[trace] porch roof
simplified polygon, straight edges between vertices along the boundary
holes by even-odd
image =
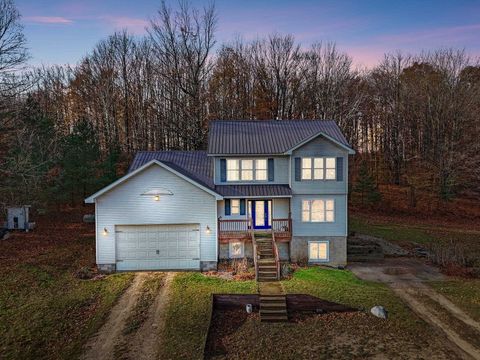
[[[260,185],[219,185],[215,186],[215,191],[225,197],[240,197],[249,198],[247,197],[258,198],[287,197],[291,197],[292,192],[288,184],[262,184]]]

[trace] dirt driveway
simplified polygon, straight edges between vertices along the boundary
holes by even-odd
[[[141,360],[154,359],[158,358],[158,352],[162,345],[162,335],[165,319],[165,310],[170,294],[170,285],[175,273],[138,272],[135,276],[131,286],[126,290],[112,310],[108,318],[97,334],[88,341],[82,360],[106,359],[137,359]]]
[[[371,281],[382,282],[390,286],[397,295],[419,316],[450,341],[454,350],[464,359],[480,359],[480,324],[459,308],[445,297],[434,290],[426,282],[443,280],[444,276],[435,268],[427,265],[419,260],[411,258],[392,258],[376,263],[351,263],[348,268],[357,276],[362,279]]]

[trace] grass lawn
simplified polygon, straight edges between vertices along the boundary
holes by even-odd
[[[351,271],[331,269],[318,267],[309,267],[297,270],[291,279],[282,281],[285,291],[289,293],[309,294],[323,299],[347,305],[361,309],[367,310],[376,305],[383,305],[389,312],[390,320],[407,329],[414,329],[419,325],[424,323],[413,316],[409,309],[401,302],[387,286],[381,283],[369,282],[358,279]]]
[[[1,243],[2,257],[0,265],[0,359],[69,359],[78,357],[85,342],[101,325],[118,297],[128,286],[132,279],[132,274],[120,274],[108,276],[100,280],[81,280],[75,277],[75,272],[82,267],[91,265],[94,261],[94,239],[89,228],[80,222],[65,224],[57,229],[55,225],[42,227],[41,222],[38,229],[27,234],[23,233],[14,234],[11,238]]]
[[[363,234],[383,238],[386,240],[399,244],[404,244],[413,242],[421,244],[427,244],[434,240],[434,236],[428,233],[428,228],[411,225],[412,226],[391,223],[373,222],[369,220],[352,216],[349,217],[349,230],[352,231]]]
[[[383,219],[377,218],[373,220],[365,216],[351,215],[349,218],[349,230],[368,235],[384,238],[384,239],[400,245],[408,245],[412,243],[416,243],[426,245],[435,242],[449,240],[453,240],[461,243],[480,255],[480,232],[465,225],[447,226],[440,226],[437,224],[430,224],[427,222],[420,224],[411,224],[403,222],[395,223],[395,218]]]
[[[384,305],[389,311],[389,320],[385,322],[364,312],[313,316],[298,322],[273,324],[261,323],[257,315],[252,315],[232,331],[230,327],[221,341],[229,350],[225,358],[336,358],[368,357],[381,354],[396,358],[408,358],[418,353],[427,357],[433,353],[439,358],[446,358],[443,347],[430,332],[428,326],[414,315],[385,285],[367,282],[358,279],[348,271],[312,267],[297,270],[292,278],[281,282],[288,293],[301,293],[310,294],[328,300],[366,309],[379,304]],[[207,335],[211,293],[253,293],[257,291],[254,281],[228,281],[206,276],[196,273],[181,273],[174,279],[171,299],[165,332],[165,346],[160,358],[164,359],[187,358],[201,358],[205,339]],[[312,344],[311,339],[325,339]]]
[[[208,333],[208,322],[210,317],[211,299],[211,294],[216,293],[256,293],[256,283],[253,281],[230,281],[212,277],[208,277],[201,274],[193,273],[179,273],[172,282],[172,296],[168,309],[168,313],[164,335],[164,345],[160,355],[160,359],[179,359],[183,358],[194,359],[199,359],[203,358],[203,349],[206,337]]]
[[[431,282],[430,284],[434,289],[446,297],[472,317],[475,320],[480,322],[480,279],[456,279],[454,280]]]

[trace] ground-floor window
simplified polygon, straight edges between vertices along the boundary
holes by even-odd
[[[309,261],[312,262],[324,262],[329,261],[329,241],[310,241],[309,244]]]
[[[244,243],[240,241],[229,242],[229,257],[232,258],[243,258],[244,256]]]

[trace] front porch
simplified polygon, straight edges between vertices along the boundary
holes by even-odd
[[[220,243],[227,243],[232,240],[241,241],[251,241],[255,234],[261,234],[272,235],[277,242],[286,242],[291,241],[292,235],[292,223],[291,216],[287,218],[277,219],[271,219],[271,227],[267,228],[255,229],[252,218],[242,219],[236,219],[232,220],[228,219],[218,219],[218,239]]]
[[[219,216],[218,221],[218,239],[220,243],[227,243],[231,241],[242,241],[251,242],[254,234],[270,236],[279,242],[287,242],[291,240],[292,236],[292,222],[290,210],[291,206],[290,202],[290,198],[284,197],[279,198],[229,199],[218,203],[218,211]]]

